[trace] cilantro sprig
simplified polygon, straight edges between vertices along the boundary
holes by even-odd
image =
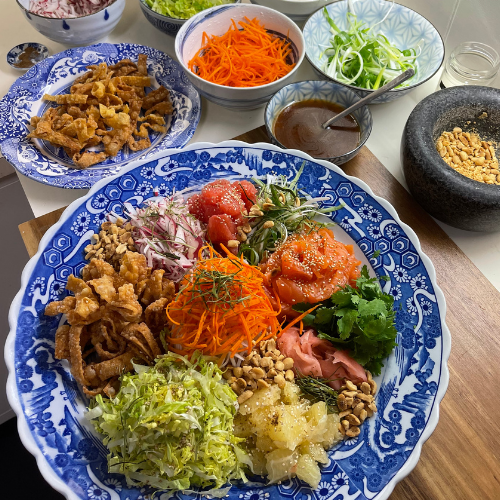
[[[315,310],[304,318],[304,325],[313,327],[318,333],[319,338],[332,342],[338,349],[347,350],[352,357],[375,375],[379,374],[383,366],[383,361],[392,351],[396,344],[395,340],[397,335],[395,324],[394,300],[392,296],[383,292],[380,287],[376,278],[370,278],[367,267],[363,266],[360,277],[356,280],[356,287],[347,286],[335,293]],[[303,303],[293,306],[296,311],[303,312],[309,309],[312,305]],[[389,278],[381,277],[384,282]]]

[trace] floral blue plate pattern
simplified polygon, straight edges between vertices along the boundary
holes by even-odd
[[[58,222],[43,237],[37,253],[23,271],[21,289],[14,300],[9,313],[10,333],[4,350],[9,373],[7,392],[10,404],[17,413],[19,430],[23,442],[36,457],[40,470],[49,483],[69,499],[114,500],[147,500],[151,492],[145,489],[129,489],[120,475],[107,473],[106,449],[84,417],[86,400],[70,374],[67,363],[54,359],[54,335],[61,318],[44,316],[43,311],[48,301],[64,297],[66,279],[70,273],[79,274],[84,265],[83,250],[107,213],[122,214],[124,201],[136,206],[156,194],[163,196],[189,186],[198,187],[217,178],[231,179],[264,175],[272,172],[293,177],[305,160],[305,168],[299,184],[311,195],[325,197],[324,206],[343,204],[343,208],[334,213],[336,237],[343,241],[355,243],[357,255],[371,266],[372,272],[390,277],[383,289],[394,296],[397,310],[398,345],[377,380],[379,388],[376,398],[379,412],[365,423],[358,437],[343,442],[329,452],[329,462],[323,469],[319,488],[314,491],[296,479],[269,486],[262,482],[233,486],[227,495],[230,500],[316,499],[321,500],[386,500],[396,483],[408,474],[417,463],[423,442],[429,437],[437,424],[439,403],[446,390],[449,376],[447,362],[450,350],[450,335],[444,321],[445,305],[444,296],[436,284],[435,271],[428,257],[422,253],[418,239],[411,229],[401,222],[394,208],[386,201],[374,195],[368,186],[358,179],[348,177],[337,167],[294,150],[285,151],[273,145],[231,141],[219,144],[194,144],[183,150],[161,152],[126,167],[117,176],[99,181],[88,194],[71,204]],[[177,492],[176,499],[194,498]],[[154,497],[167,500],[166,493]]]
[[[199,94],[186,77],[180,65],[164,53],[156,49],[136,44],[104,44],[69,49],[46,59],[32,68],[14,83],[8,93],[0,102],[0,149],[7,160],[21,173],[39,182],[63,188],[78,189],[90,188],[98,180],[115,174],[132,161],[149,157],[159,151],[184,146],[192,137],[200,119],[201,105]],[[29,132],[28,126],[31,116],[41,116],[49,104],[41,100],[44,93],[55,94],[67,93],[75,78],[86,71],[86,66],[103,62],[114,64],[125,57],[136,61],[140,52],[148,55],[148,73],[152,78],[152,90],[163,84],[169,91],[174,108],[170,128],[166,134],[150,133],[152,147],[146,151],[133,152],[126,146],[114,157],[84,170],[69,168],[71,160],[62,149],[40,140],[33,142],[25,137]]]

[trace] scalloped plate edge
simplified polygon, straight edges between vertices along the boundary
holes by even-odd
[[[219,143],[210,143],[206,142],[194,143],[186,147],[159,152],[149,158],[132,162],[123,168],[118,174],[99,180],[86,195],[77,199],[68,206],[57,223],[50,228],[41,239],[37,253],[28,261],[22,273],[20,290],[13,299],[8,316],[10,330],[5,343],[4,356],[8,371],[7,388],[7,398],[18,419],[18,430],[22,443],[35,458],[41,474],[50,485],[69,500],[80,500],[54,472],[30,433],[27,422],[18,397],[15,379],[14,359],[15,337],[17,325],[17,319],[28,280],[46,245],[61,226],[81,203],[92,197],[94,193],[113,180],[140,165],[168,156],[182,152],[198,149],[218,147],[259,147],[277,152],[282,151],[319,164],[339,174],[364,190],[386,209],[403,229],[421,257],[428,272],[435,291],[441,317],[442,339],[442,355],[441,376],[438,389],[426,427],[408,459],[385,487],[372,499],[385,500],[389,497],[398,482],[405,478],[417,465],[423,445],[436,428],[439,418],[439,406],[448,388],[449,378],[448,360],[451,352],[451,334],[445,322],[446,312],[446,303],[444,294],[436,281],[436,272],[431,260],[422,250],[419,239],[411,227],[402,222],[395,208],[386,200],[374,194],[370,187],[359,178],[347,175],[336,165],[327,161],[315,159],[299,150],[289,149],[285,150],[268,143],[249,144],[241,141],[230,140]]]

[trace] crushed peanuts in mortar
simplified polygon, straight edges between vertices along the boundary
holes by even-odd
[[[469,178],[483,183],[500,185],[500,174],[498,160],[495,154],[495,149],[491,141],[483,141],[476,133],[463,132],[461,128],[455,127],[452,132],[443,132],[437,141],[436,148],[444,161],[457,172]]]

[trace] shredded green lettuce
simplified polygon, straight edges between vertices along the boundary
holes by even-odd
[[[249,458],[238,444],[244,440],[233,435],[233,420],[237,410],[236,395],[222,378],[222,372],[215,363],[196,352],[191,361],[172,352],[158,358],[154,367],[135,366],[136,373],[122,375],[120,391],[114,399],[108,400],[99,395],[92,402],[86,416],[104,436],[104,445],[109,449],[108,460],[109,472],[125,474],[128,486],[150,486],[158,490],[183,491],[195,488],[210,489],[210,495],[217,496],[227,494],[227,488],[221,488],[233,480],[246,480],[244,469],[250,462]]]
[[[172,18],[187,19],[204,10],[212,7],[225,4],[234,3],[234,0],[145,0],[145,3],[155,12]]]

